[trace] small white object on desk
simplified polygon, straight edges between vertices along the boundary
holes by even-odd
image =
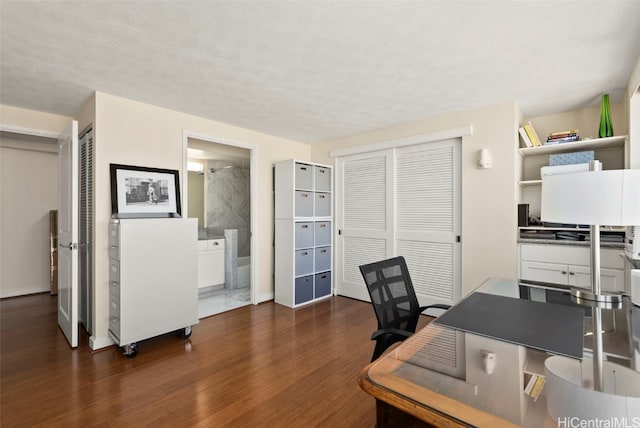
[[[494,352],[488,351],[484,350],[486,351],[483,351],[483,365],[484,369],[487,374],[492,374],[495,368],[496,364],[496,355]]]

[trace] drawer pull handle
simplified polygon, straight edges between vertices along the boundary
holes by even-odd
[[[304,224],[306,225],[302,225],[301,228],[303,229],[307,229],[308,227],[308,225]]]
[[[324,199],[325,197],[325,195],[319,195],[320,200],[321,199]]]
[[[301,172],[302,171],[306,171],[308,169],[305,167],[300,167]]]
[[[111,285],[115,287],[116,285],[117,287],[118,283],[117,281],[113,281],[112,280]]]
[[[217,241],[212,244],[217,246],[218,244],[219,246],[219,241],[218,243]]]
[[[301,196],[301,197],[306,198],[310,196],[306,193],[302,193]]]
[[[322,169],[319,169],[319,172],[323,174],[326,173],[326,170]]]
[[[308,255],[308,252],[305,252],[301,253],[302,256],[304,256]]]
[[[323,275],[322,274],[321,279],[326,279],[327,277],[327,275]]]
[[[575,272],[569,272],[570,275],[575,275]]]
[[[564,275],[568,274],[567,273],[567,271],[564,271],[564,270],[560,272]]]
[[[326,228],[326,224],[320,224],[320,228]]]
[[[320,251],[322,252],[320,253],[325,253],[328,251],[324,249]]]

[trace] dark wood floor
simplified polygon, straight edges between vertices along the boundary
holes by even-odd
[[[0,301],[1,324],[0,375],[0,423],[2,427],[25,426],[134,426],[139,425],[178,426],[284,426],[373,427],[375,423],[375,400],[359,389],[356,377],[369,360],[374,345],[368,338],[377,325],[370,304],[338,296],[307,307],[294,310],[269,302],[256,306],[249,306],[202,320],[193,330],[191,338],[185,341],[174,335],[166,335],[140,342],[138,357],[127,359],[115,348],[93,354],[89,352],[86,337],[82,338],[79,349],[71,350],[57,326],[56,298],[42,294]]]

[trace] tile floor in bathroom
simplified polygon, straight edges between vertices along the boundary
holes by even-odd
[[[234,309],[243,306],[251,304],[250,289],[248,286],[240,289],[232,290],[225,289],[211,290],[206,288],[199,290],[198,301],[198,315],[200,319],[204,318]]]

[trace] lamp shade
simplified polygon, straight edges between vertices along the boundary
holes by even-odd
[[[552,175],[543,177],[542,184],[541,209],[541,217],[543,221],[575,224],[596,225],[627,226],[640,225],[640,170],[605,170]]]

